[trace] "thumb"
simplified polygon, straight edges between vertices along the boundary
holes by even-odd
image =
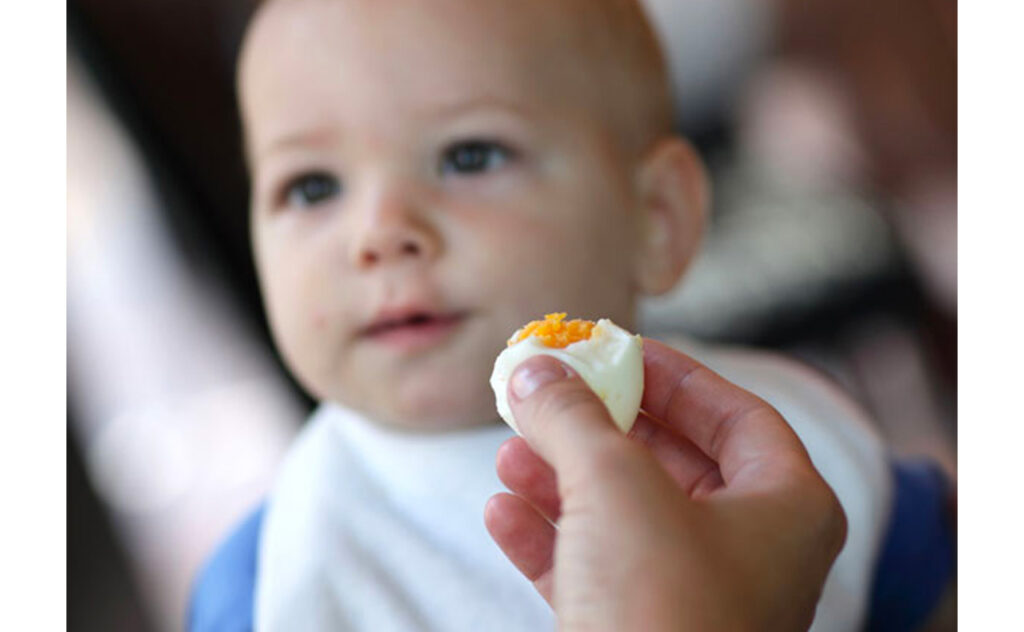
[[[509,382],[508,397],[510,406],[519,430],[534,451],[556,471],[561,484],[592,471],[596,460],[606,455],[609,450],[628,449],[629,442],[615,426],[605,405],[575,371],[552,356],[540,355],[526,360],[515,369]]]

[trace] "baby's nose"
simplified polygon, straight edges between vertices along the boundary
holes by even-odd
[[[354,266],[364,269],[395,262],[432,259],[439,251],[439,237],[426,215],[406,200],[389,195],[372,201],[352,244],[352,262]]]
[[[421,256],[424,249],[420,239],[412,234],[401,238],[376,240],[372,243],[365,243],[358,253],[359,263],[363,268],[379,263],[386,258],[400,259],[405,258],[416,258]]]

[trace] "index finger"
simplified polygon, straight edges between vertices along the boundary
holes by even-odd
[[[727,485],[742,471],[749,468],[759,471],[763,465],[780,466],[791,464],[810,467],[810,460],[800,440],[777,411],[761,398],[730,382],[694,359],[660,342],[644,338],[644,359],[645,383],[641,409],[689,439],[717,463]]]

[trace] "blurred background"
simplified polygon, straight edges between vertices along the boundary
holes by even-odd
[[[69,0],[67,101],[68,543],[68,625],[73,630],[181,630],[191,578],[220,538],[263,497],[281,455],[312,405],[276,359],[261,309],[247,237],[247,189],[233,89],[233,65],[252,0]],[[858,0],[646,0],[669,56],[678,100],[678,129],[695,141],[710,166],[716,197],[704,250],[679,290],[642,307],[645,334],[685,333],[703,339],[768,347],[793,355],[831,375],[870,411],[897,454],[932,456],[956,477],[956,286],[957,8],[949,0],[906,0],[868,3]]]

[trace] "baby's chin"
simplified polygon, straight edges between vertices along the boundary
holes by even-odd
[[[477,411],[473,412],[461,411],[427,411],[417,415],[411,415],[404,412],[388,410],[373,411],[369,410],[361,411],[373,422],[386,427],[412,433],[421,433],[432,434],[456,431],[497,424],[500,420],[493,406],[487,412]]]
[[[359,405],[348,406],[365,416],[370,421],[383,426],[408,432],[439,433],[492,425],[500,422],[492,392],[483,392],[479,394],[454,393],[450,390],[439,390],[431,393],[408,394],[375,402],[363,402]],[[346,406],[342,400],[341,405]]]
[[[451,432],[494,425],[500,422],[499,416],[495,413],[491,413],[489,417],[480,415],[476,416],[457,417],[447,416],[438,417],[430,416],[423,416],[412,418],[395,416],[389,418],[373,417],[372,420],[386,427],[411,433],[433,434]]]

